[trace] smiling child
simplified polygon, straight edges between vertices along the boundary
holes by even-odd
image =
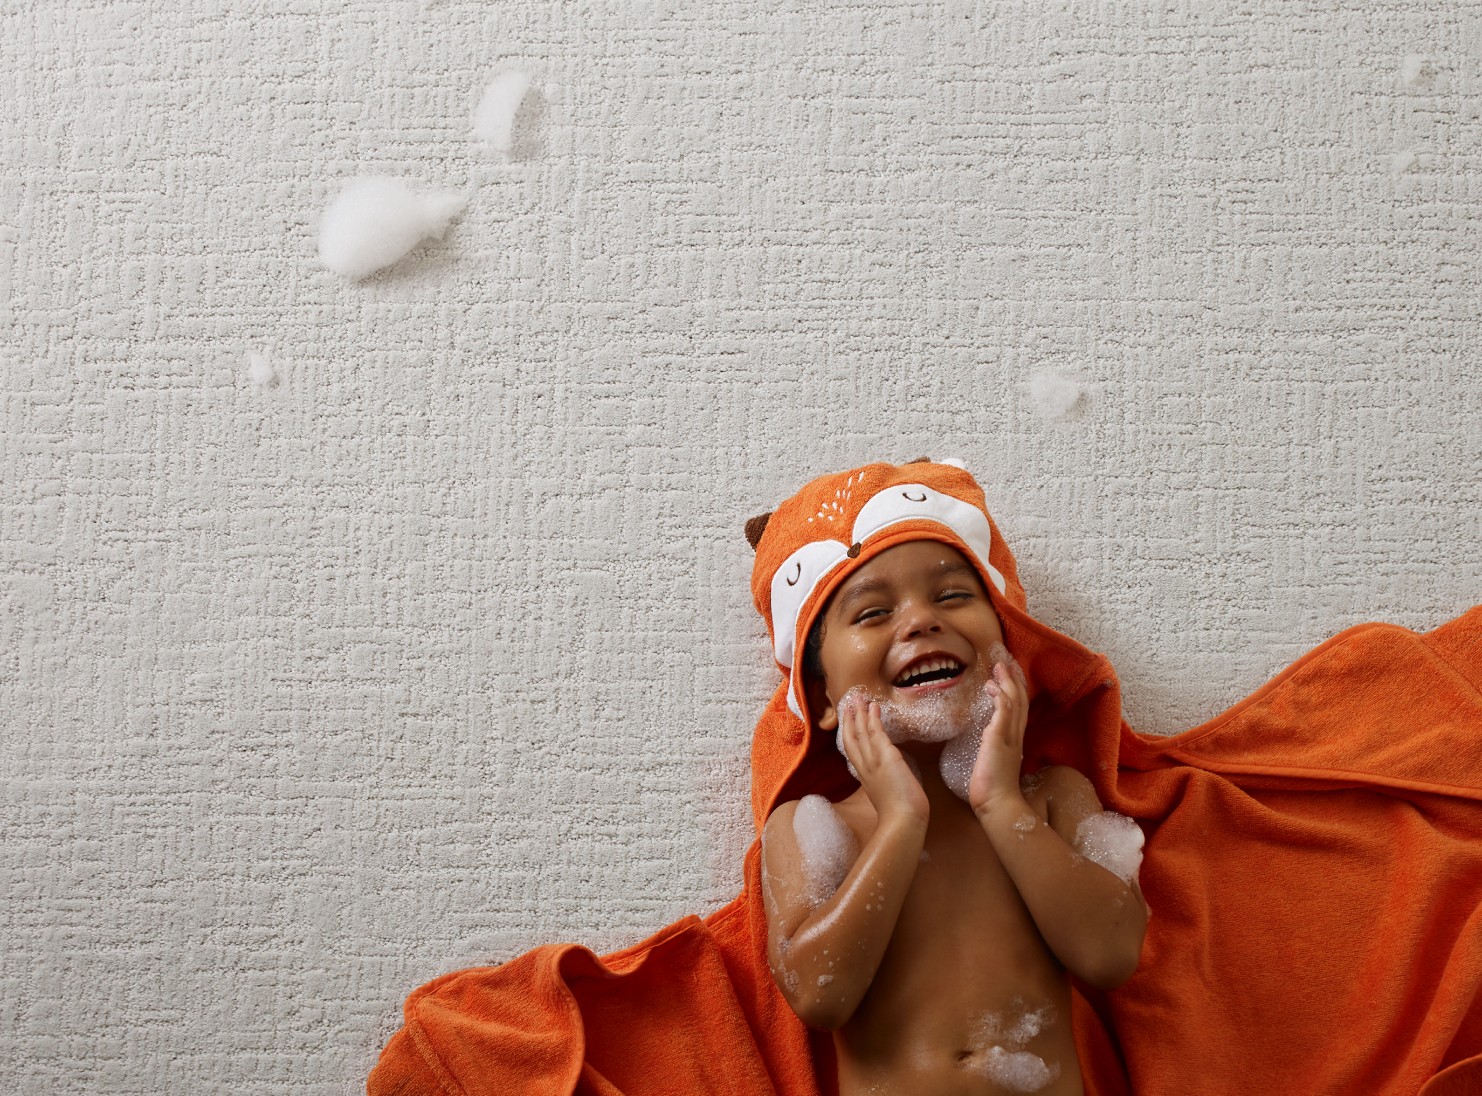
[[[859,787],[835,802],[815,793],[781,802],[767,819],[761,845],[769,967],[790,1007],[811,1027],[832,1030],[840,1093],[1080,1093],[1082,1088],[1070,1018],[1070,975],[1104,990],[1128,980],[1138,963],[1148,912],[1126,856],[1115,854],[1119,816],[1105,814],[1090,782],[1073,768],[1052,764],[1025,778],[1021,773],[1032,686],[1008,649],[994,597],[1003,578],[987,559],[987,518],[958,498],[909,482],[881,492],[866,505],[878,511],[848,548],[828,537],[805,546],[776,571],[772,585],[774,629],[797,603],[797,637],[805,633],[800,702],[813,737],[833,734]],[[804,621],[802,604],[833,575],[834,586]]]

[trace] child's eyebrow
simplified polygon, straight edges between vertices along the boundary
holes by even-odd
[[[856,602],[871,594],[887,592],[890,588],[888,583],[883,580],[866,576],[851,584],[839,597],[836,608],[840,615],[844,613]]]
[[[976,580],[979,578],[977,570],[967,563],[961,560],[947,560],[942,562],[937,573],[939,577],[960,574],[966,575]]]

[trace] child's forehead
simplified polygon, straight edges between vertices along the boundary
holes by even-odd
[[[969,577],[981,586],[981,579],[976,568],[958,548],[940,541],[923,539],[892,546],[868,561],[842,582],[830,597],[830,602],[837,605],[848,593],[870,589],[882,589],[897,582],[924,579],[930,580],[946,577]]]

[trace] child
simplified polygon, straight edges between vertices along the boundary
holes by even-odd
[[[761,840],[769,967],[789,1005],[811,1027],[832,1029],[840,1093],[1081,1093],[1082,1085],[1071,1027],[1069,973],[1100,989],[1121,985],[1138,965],[1148,911],[1134,876],[1142,835],[1130,821],[1105,813],[1089,780],[1070,766],[1051,765],[1020,781],[1032,685],[1009,652],[995,599],[1014,613],[1003,575],[991,562],[993,529],[968,492],[898,482],[912,467],[874,466],[859,470],[860,486],[873,494],[861,509],[840,491],[839,515],[858,509],[848,540],[825,535],[792,553],[772,576],[770,609],[780,662],[788,668],[796,638],[806,634],[800,704],[812,740],[832,732],[860,787],[835,804],[816,794],[782,802],[769,816]],[[932,465],[914,475],[948,488],[956,475],[976,489],[967,474]],[[828,525],[827,502],[810,521]]]

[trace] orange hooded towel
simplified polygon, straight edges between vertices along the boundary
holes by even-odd
[[[1308,653],[1246,699],[1207,723],[1170,739],[1138,735],[1121,720],[1118,680],[1106,659],[1029,617],[1015,564],[971,475],[952,464],[875,464],[815,480],[746,530],[756,550],[751,592],[770,632],[782,678],[754,733],[752,802],[757,833],[776,804],[815,791],[837,800],[855,787],[829,735],[809,735],[805,697],[793,669],[815,616],[842,579],[884,549],[908,539],[941,539],[975,562],[1033,692],[1024,768],[1069,763],[1090,777],[1106,807],[1137,819],[1148,836],[1140,883],[1153,912],[1138,973],[1113,992],[1075,985],[1074,1021],[1088,1093],[1097,1096],[1246,1093],[1458,1096],[1482,1090],[1482,606],[1425,635],[1378,623],[1351,628]],[[577,945],[542,946],[504,965],[446,974],[415,990],[367,1083],[370,1096],[718,1093],[818,1096],[835,1090],[831,1036],[805,1028],[776,989],[768,969],[757,840],[745,855],[743,893],[707,918],[687,917],[637,945],[600,957]]]

